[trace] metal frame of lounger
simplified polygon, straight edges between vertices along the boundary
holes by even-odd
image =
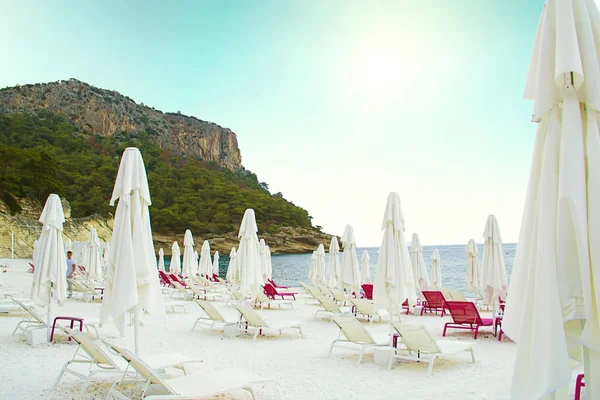
[[[357,314],[361,316],[366,317],[369,322],[369,326],[372,326],[373,321],[375,317],[379,318],[379,321],[382,321],[382,317],[377,311],[377,310],[369,300],[365,299],[350,299],[350,302],[354,305],[355,309],[355,315]]]
[[[334,346],[349,348],[345,346],[339,346],[339,344],[349,344],[360,347],[360,355],[358,360],[358,364],[361,364],[365,351],[370,348],[388,348],[392,349],[390,342],[385,343],[378,343],[357,319],[353,317],[347,317],[337,316],[333,318],[334,323],[340,328],[338,339],[334,340],[331,345],[329,351],[328,356],[331,356]],[[346,339],[339,339],[343,335]]]
[[[351,316],[352,315],[350,311],[343,311],[333,299],[324,295],[320,295],[315,298],[323,308],[316,311],[314,316],[314,320],[317,320],[318,315],[321,313],[329,313],[331,320],[334,316],[343,315]]]
[[[206,301],[200,300],[196,300],[196,302],[201,309],[203,313],[197,319],[194,324],[192,328],[192,332],[196,329],[197,324],[201,323],[207,325],[209,325],[209,329],[212,330],[217,323],[223,324],[223,326],[234,325],[238,325],[238,322],[227,321],[215,306],[211,303]]]
[[[115,373],[124,373],[125,371],[119,367],[109,355],[92,340],[85,335],[78,331],[67,328],[62,328],[74,341],[79,344],[72,358],[64,364],[53,386],[54,388],[58,385],[65,374],[70,374],[84,380],[83,385],[79,393],[79,397],[83,397],[94,376],[98,374]],[[71,366],[77,364],[85,364],[89,366],[87,375],[70,368]],[[98,369],[92,370],[93,366]]]
[[[319,290],[319,289],[310,285],[308,285],[303,282],[298,282],[305,291],[305,297],[304,295],[305,300],[305,304],[308,303],[308,300],[317,300],[317,305],[318,303],[317,296],[320,295]]]
[[[301,326],[299,322],[291,321],[275,324],[269,324],[252,308],[234,305],[233,308],[239,312],[245,321],[240,322],[242,329],[254,328],[256,331],[253,337],[254,342],[260,333],[261,334],[263,330],[268,329],[277,330],[281,336],[283,333],[283,329],[297,329],[303,339],[304,337]]]
[[[255,307],[259,307],[263,310],[266,305],[270,309],[272,305],[278,305],[278,308],[281,309],[281,305],[289,305],[293,310],[293,302],[286,300],[279,300],[269,299],[264,293],[259,291],[256,296],[255,301]]]
[[[136,372],[135,378],[131,379],[126,373],[122,379],[111,386],[107,398],[111,396],[124,400],[129,399],[117,389],[120,384],[127,383],[134,383],[142,386],[141,398],[148,399],[192,399],[209,397],[239,389],[245,390],[255,399],[254,391],[251,385],[272,381],[243,370],[215,371],[219,374],[211,378],[205,373],[168,379],[160,376],[142,360],[129,351],[112,345],[112,349],[117,352],[128,364],[126,372],[131,368]],[[202,391],[202,384],[204,380],[208,385],[218,383],[218,387],[213,387],[209,390]],[[236,380],[234,384],[224,384],[218,381],[223,379]],[[152,395],[148,392],[157,392]]]
[[[436,340],[427,329],[424,325],[412,325],[396,323],[392,326],[399,336],[406,349],[401,349],[408,351],[408,355],[398,354],[398,350],[396,350],[394,356],[390,358],[388,369],[391,369],[394,359],[400,359],[404,360],[429,363],[428,374],[431,375],[435,360],[440,357],[444,357],[454,355],[463,352],[469,352],[473,363],[475,363],[475,357],[473,351],[473,342],[463,342],[444,340]]]
[[[17,325],[10,336],[13,336],[19,332],[19,336],[22,336],[26,334],[28,330],[34,327],[42,328],[47,326],[46,322],[36,313],[34,309],[26,305],[20,301],[14,298],[11,298],[12,301],[25,310],[27,314],[24,317]],[[26,327],[22,327],[23,324]]]

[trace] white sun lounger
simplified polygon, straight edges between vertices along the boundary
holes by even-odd
[[[149,400],[158,399],[193,399],[209,397],[239,389],[249,392],[254,400],[253,384],[262,383],[270,381],[249,371],[239,369],[202,371],[195,375],[189,375],[168,379],[159,375],[142,360],[129,351],[112,346],[137,374],[135,378],[124,375],[122,380],[113,384],[110,389],[109,394],[119,399],[130,399],[117,390],[120,384],[131,382],[138,383],[142,389],[141,398]]]
[[[450,356],[462,352],[469,352],[473,363],[475,359],[472,347],[473,342],[462,342],[446,340],[436,340],[424,326],[396,323],[392,326],[400,336],[401,341],[406,347],[408,354],[397,354],[401,350],[397,350],[395,356],[390,358],[389,368],[391,368],[394,359],[401,359],[410,361],[425,362],[429,363],[428,374],[431,375],[434,363],[436,358]]]
[[[367,318],[371,327],[374,319],[378,318],[380,322],[383,319],[374,306],[369,300],[365,299],[352,299],[349,301],[354,305],[357,314],[363,316]]]
[[[340,345],[348,344],[354,347],[358,346],[360,350],[360,354],[358,362],[360,364],[367,349],[374,348],[382,348],[387,347],[391,348],[390,339],[377,341],[372,336],[356,318],[352,317],[347,317],[337,316],[332,319],[340,329],[340,336],[331,344],[328,355],[331,356],[334,346],[345,347],[350,347],[348,346],[340,346]],[[346,339],[340,339],[341,335],[343,335]]]
[[[315,298],[320,304],[323,308],[316,311],[314,317],[316,321],[320,313],[325,313],[329,314],[329,317],[332,318],[336,316],[344,315],[351,316],[349,309],[345,311],[340,308],[334,300],[329,297],[323,295],[317,294]]]
[[[12,332],[11,336],[16,335],[22,336],[26,334],[28,329],[35,328],[42,328],[47,326],[45,321],[38,315],[34,309],[21,301],[12,297],[11,300],[19,306],[26,311],[25,317],[20,321]]]
[[[236,325],[239,323],[236,321],[229,321],[225,318],[223,316],[214,305],[209,302],[200,300],[195,300],[202,310],[202,314],[196,321],[192,329],[193,332],[199,323],[210,325],[210,329],[212,330],[216,324],[222,324],[223,326],[230,325]]]
[[[293,321],[285,321],[277,323],[268,323],[252,308],[234,305],[233,307],[241,314],[245,321],[246,322],[241,322],[241,327],[244,328],[247,322],[248,328],[251,327],[256,330],[252,340],[255,341],[257,337],[263,330],[269,329],[278,331],[281,336],[283,329],[294,329],[299,331],[302,338],[303,334],[300,323]]]

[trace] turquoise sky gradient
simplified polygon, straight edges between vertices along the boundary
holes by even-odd
[[[272,192],[281,191],[287,198],[310,211],[315,223],[340,236],[346,223],[354,225],[359,246],[380,245],[381,221],[388,192],[397,191],[402,199],[407,233],[418,232],[423,245],[465,243],[472,237],[480,243],[487,214],[496,214],[505,241],[517,241],[536,126],[530,122],[532,105],[521,97],[543,1],[422,0],[416,1],[217,1],[213,2],[89,1],[59,1],[51,6],[32,1],[0,1],[3,61],[0,65],[0,87],[75,78],[103,88],[112,89],[164,111],[179,111],[233,129],[238,135],[244,166],[269,183]]]

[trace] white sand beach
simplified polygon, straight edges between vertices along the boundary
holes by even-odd
[[[190,331],[201,310],[195,302],[189,301],[186,312],[167,313],[166,326],[161,326],[148,320],[141,332],[142,355],[173,353],[200,361],[193,364],[192,372],[202,381],[202,371],[229,368],[246,368],[277,383],[257,386],[257,399],[443,399],[508,399],[516,345],[506,337],[499,343],[489,329],[484,328],[475,342],[474,349],[476,361],[473,365],[467,352],[436,361],[432,376],[428,376],[426,363],[396,362],[391,370],[374,363],[373,352],[368,352],[362,363],[357,365],[358,352],[338,348],[328,357],[329,346],[338,335],[338,328],[327,319],[313,320],[314,313],[319,307],[298,296],[293,309],[276,309],[259,311],[268,321],[291,320],[303,322],[304,340],[294,330],[287,331],[281,336],[269,333],[253,342],[251,334],[227,339],[220,330],[209,331],[205,325]],[[83,380],[66,375],[57,387],[52,387],[62,366],[74,355],[76,345],[61,334],[55,343],[30,346],[24,339],[10,335],[23,314],[0,314],[0,374],[3,378],[0,387],[0,399],[66,399],[77,398]],[[9,264],[8,273],[3,273],[4,291],[20,292],[19,297],[27,298],[33,274],[26,272],[28,265],[27,260],[0,260],[0,264]],[[97,321],[101,304],[98,299],[87,303],[70,297],[63,307],[54,306],[52,316],[65,315],[82,317],[87,321]],[[426,325],[436,338],[442,338],[443,325],[451,318],[427,314],[423,316],[403,315],[403,322]],[[122,338],[114,326],[108,322],[100,330],[101,336],[107,340],[133,350],[133,331]],[[98,376],[88,389],[86,398],[104,398],[111,384],[119,375]],[[470,331],[450,330],[447,339],[459,341],[474,341]],[[375,335],[386,335],[390,329],[384,318],[384,322],[374,322],[370,331]],[[222,399],[250,399],[247,393],[239,391],[216,397]],[[224,315],[235,318],[238,313],[221,302],[214,302]],[[45,310],[38,308],[39,314],[45,316]]]

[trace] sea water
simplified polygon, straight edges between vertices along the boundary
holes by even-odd
[[[431,278],[431,255],[434,249],[438,248],[440,255],[440,261],[443,287],[452,290],[467,291],[466,276],[468,256],[465,245],[441,245],[437,246],[423,246],[423,254],[430,278]],[[278,285],[299,286],[299,281],[308,282],[308,277],[312,253],[304,254],[272,254],[273,279]],[[507,276],[510,277],[516,248],[516,244],[503,244],[503,250]],[[370,257],[370,264],[371,278],[374,279],[376,266],[378,258],[378,248],[359,248],[356,253],[360,264],[363,252],[366,249]],[[229,256],[221,256],[219,260],[220,276],[225,277],[229,260]],[[483,255],[483,245],[478,245],[480,265]],[[165,255],[165,263],[168,267],[171,258]],[[329,257],[327,253],[325,260],[327,266]],[[342,255],[340,251],[340,260]]]

